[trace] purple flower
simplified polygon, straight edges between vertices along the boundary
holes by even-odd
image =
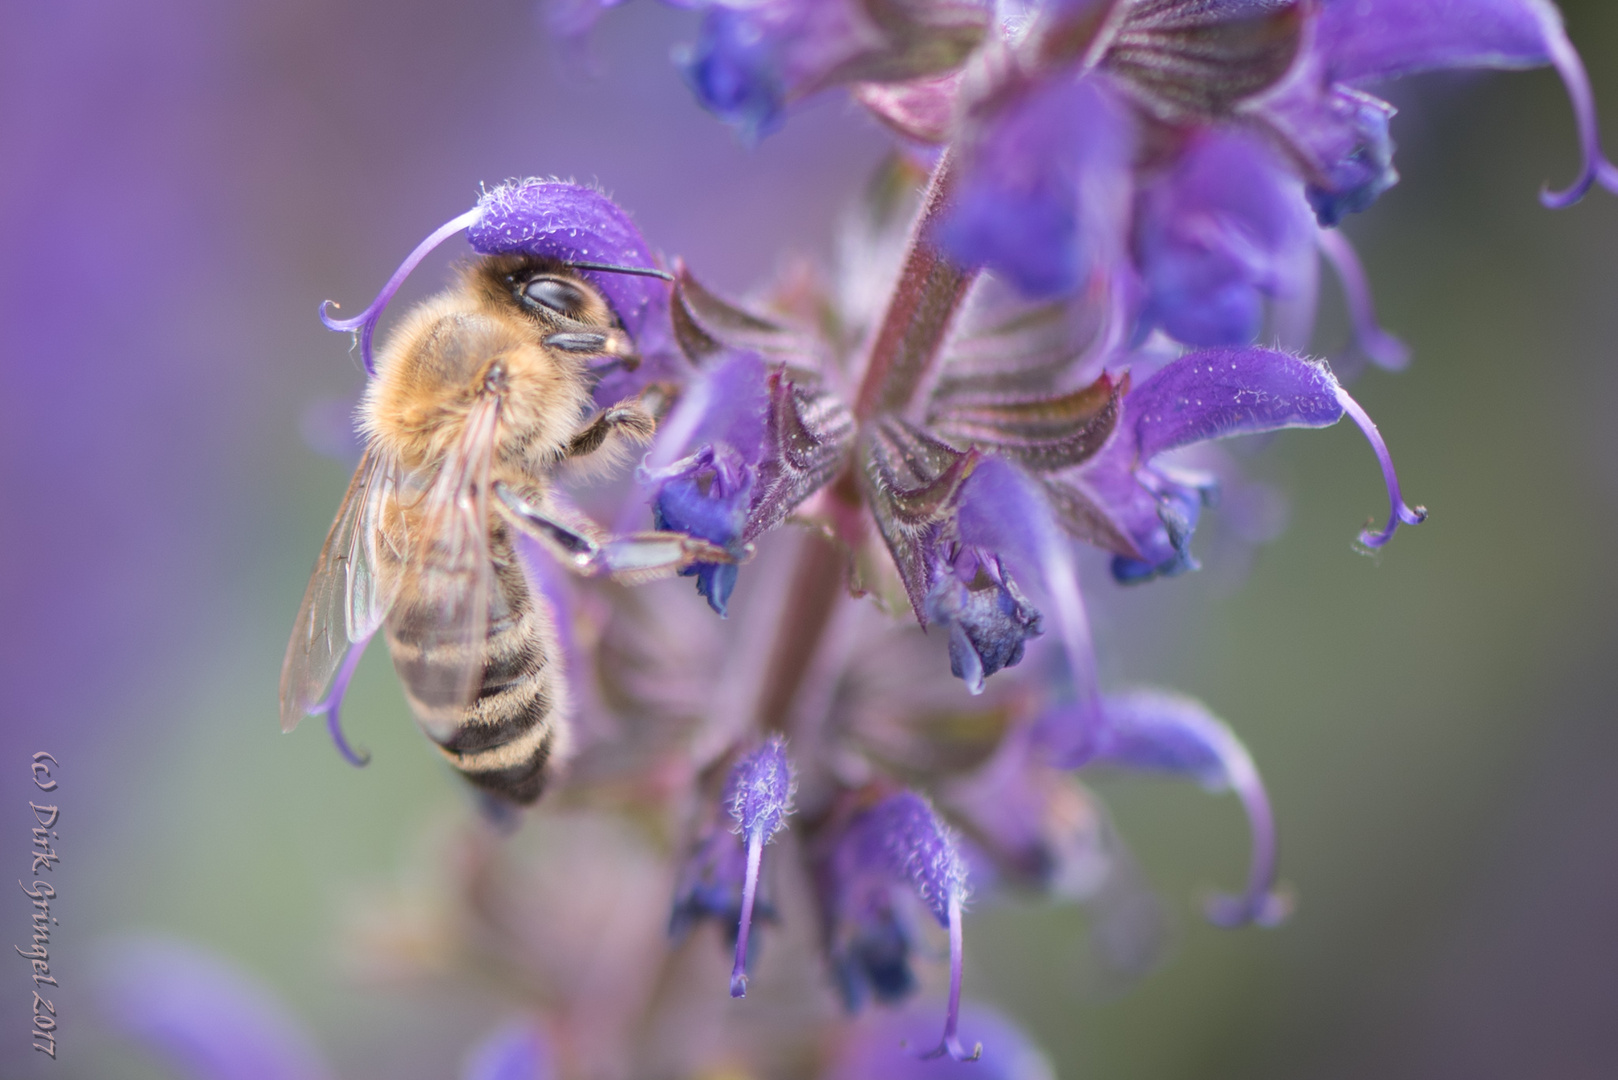
[[[979,861],[969,860],[979,893],[984,883],[1006,878],[1058,898],[1077,901],[1092,898],[1104,884],[1112,868],[1113,855],[1109,829],[1095,800],[1064,772],[1048,763],[1042,748],[1033,737],[1033,725],[1020,724],[1004,736],[993,757],[976,772],[949,785],[942,797],[944,804],[970,822],[971,839],[964,844],[967,851],[982,848],[985,873],[979,873]]]
[[[1351,87],[1334,84],[1319,89],[1307,80],[1298,82],[1296,90],[1278,96],[1264,110],[1270,123],[1291,143],[1308,167],[1306,195],[1321,227],[1336,226],[1346,214],[1364,211],[1399,180],[1393,164],[1394,145],[1389,126],[1396,109],[1378,97]]]
[[[702,920],[712,918],[722,925],[734,943],[739,932],[743,913],[743,896],[747,874],[747,852],[745,842],[728,828],[716,824],[705,832],[682,864],[676,886],[669,924],[669,936],[679,942]],[[774,918],[773,908],[760,897],[755,897],[754,905],[760,918]]]
[[[911,792],[900,792],[855,815],[836,840],[821,872],[831,927],[832,958],[847,1005],[856,1010],[870,992],[880,1000],[899,1000],[912,992],[915,980],[909,969],[910,936],[896,902],[895,887],[906,887],[950,934],[951,975],[946,1024],[940,1044],[926,1056],[948,1055],[958,1061],[976,1057],[982,1046],[969,1055],[959,1042],[958,1033],[962,951],[961,914],[967,891],[966,871],[953,834],[923,797]]]
[[[484,192],[477,203],[476,219],[467,226],[467,239],[480,254],[521,253],[552,257],[571,264],[592,264],[660,272],[640,232],[628,215],[600,189],[558,180],[525,179],[506,182]],[[655,277],[581,269],[584,276],[600,289],[632,338],[645,352],[648,334],[668,334],[669,288]]]
[[[764,844],[785,826],[785,818],[791,814],[795,782],[792,767],[785,754],[784,741],[778,736],[772,738],[762,747],[742,759],[731,771],[724,802],[746,844],[746,866],[735,958],[730,987],[731,997],[745,997],[749,934]]]
[[[1079,536],[1117,553],[1112,569],[1118,580],[1133,582],[1192,568],[1188,545],[1200,508],[1211,498],[1211,480],[1153,460],[1161,454],[1205,440],[1297,427],[1327,427],[1348,414],[1362,428],[1382,464],[1392,510],[1383,530],[1362,532],[1359,540],[1369,548],[1385,545],[1399,524],[1419,524],[1426,511],[1405,506],[1388,452],[1372,422],[1325,367],[1271,349],[1206,349],[1175,360],[1131,391],[1124,401],[1123,417],[1113,439],[1099,455],[1070,472],[1053,476],[1047,484],[1063,520]]]
[[[752,141],[778,127],[787,104],[829,87],[860,80],[903,81],[956,67],[982,39],[989,19],[989,3],[978,0],[726,0],[705,0],[698,41],[677,53],[676,60],[698,102]]]
[[[1023,659],[1025,641],[1042,633],[1042,615],[1028,603],[996,554],[976,547],[955,542],[935,549],[935,581],[924,602],[926,621],[950,628],[949,649],[952,675],[963,680],[973,694],[981,693],[985,678],[1002,669],[1015,666]]]
[[[691,385],[684,400],[677,406],[640,475],[643,484],[653,485],[652,503],[656,528],[683,532],[714,543],[740,557],[760,463],[764,454],[770,402],[765,366],[757,353],[738,353],[725,357]],[[724,616],[739,566],[731,564],[699,564],[681,573],[697,577],[697,588],[716,612]],[[654,464],[681,453],[679,459],[658,467]],[[682,453],[690,446],[698,447],[694,452]]]
[[[964,138],[952,204],[938,230],[938,243],[962,265],[987,267],[1004,275],[1029,296],[1051,296],[1069,292],[1084,283],[1095,269],[1109,266],[1123,249],[1130,193],[1129,166],[1134,140],[1126,113],[1102,77],[1084,78],[1066,74],[1009,87],[978,107]]]
[[[1143,186],[1137,208],[1133,249],[1148,294],[1141,329],[1159,324],[1173,338],[1193,346],[1242,345],[1256,338],[1263,325],[1265,297],[1284,296],[1294,289],[1307,262],[1315,258],[1314,226],[1300,183],[1265,141],[1252,133],[1212,131],[1198,133],[1166,173]]]
[[[1392,146],[1387,127],[1393,108],[1357,88],[1419,72],[1446,69],[1517,69],[1551,65],[1557,68],[1572,100],[1584,161],[1579,177],[1562,192],[1542,191],[1542,202],[1551,207],[1567,206],[1582,197],[1596,181],[1618,192],[1618,173],[1602,153],[1593,99],[1583,64],[1568,39],[1558,9],[1546,0],[1326,0],[1320,6],[1312,51],[1291,86],[1259,111],[1268,114],[1316,171],[1310,178],[1310,198],[1323,225],[1334,224],[1343,214],[1364,209],[1398,177],[1391,167]]]
[[[748,462],[736,448],[727,443],[710,444],[656,475],[659,484],[654,504],[654,520],[656,529],[677,531],[712,541],[719,546],[736,549],[744,528],[756,473],[755,462]],[[698,592],[707,599],[714,611],[723,616],[740,570],[736,563],[718,564],[702,563],[681,572],[682,576],[696,576]]]
[[[796,780],[782,739],[777,735],[738,761],[731,769],[721,801],[722,812],[732,820],[729,829],[716,822],[709,827],[682,868],[670,922],[670,936],[680,940],[698,920],[711,917],[721,922],[734,944],[735,954],[730,986],[732,997],[746,997],[747,967],[755,950],[750,931],[756,909],[761,918],[775,919],[774,909],[759,896],[763,847],[786,826],[786,818],[792,814]]]
[[[1253,837],[1253,851],[1247,887],[1239,897],[1213,897],[1206,908],[1209,920],[1226,927],[1247,924],[1274,925],[1286,917],[1291,901],[1275,890],[1276,855],[1274,822],[1267,795],[1251,756],[1229,727],[1192,699],[1156,691],[1104,696],[1098,708],[1084,705],[1056,708],[1041,719],[1036,738],[1054,754],[1058,764],[1070,768],[1101,764],[1134,771],[1163,772],[1192,779],[1211,792],[1235,790],[1247,810]]]
[[[952,674],[963,680],[974,695],[982,691],[985,677],[1021,661],[1026,640],[1043,632],[1040,614],[1027,602],[993,550],[962,541],[957,522],[965,485],[981,459],[976,449],[962,452],[916,428],[893,421],[872,434],[864,478],[876,522],[902,579],[919,623],[925,628],[932,623],[948,627]]]

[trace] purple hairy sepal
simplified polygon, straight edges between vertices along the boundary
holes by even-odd
[[[1209,132],[1197,137],[1169,172],[1141,191],[1134,243],[1136,258],[1149,295],[1141,329],[1157,324],[1178,341],[1198,346],[1247,344],[1262,329],[1265,297],[1284,296],[1299,276],[1298,267],[1315,258],[1313,224],[1298,181],[1268,144],[1253,134]]]
[[[524,253],[555,258],[565,262],[587,262],[656,270],[650,251],[628,215],[599,190],[565,181],[529,179],[510,181],[484,192],[475,207],[437,228],[410,253],[366,310],[351,319],[328,318],[322,303],[321,319],[330,329],[358,333],[366,372],[375,375],[372,338],[383,310],[410,273],[435,247],[464,229],[473,248],[481,254]],[[667,285],[656,279],[622,273],[581,271],[604,295],[643,354],[663,350],[672,339]]]
[[[551,1080],[556,1074],[553,1052],[544,1034],[532,1021],[519,1019],[511,1021],[497,1028],[468,1051],[459,1074],[460,1080]]]
[[[656,528],[686,533],[715,544],[741,557],[760,464],[764,454],[770,403],[768,380],[763,362],[756,353],[738,352],[723,358],[691,385],[665,424],[646,466],[640,472],[641,483],[652,486],[651,500]],[[696,578],[698,591],[718,614],[724,615],[738,575],[738,565],[734,564],[698,564],[681,572]],[[678,459],[662,466],[657,465],[678,455]]]
[[[1080,78],[1064,73],[1008,90],[976,108],[968,124],[953,198],[936,234],[941,247],[961,265],[985,267],[1004,276],[1029,296],[1057,296],[1082,286],[1095,268],[1109,264],[1122,250],[1121,222],[1128,221],[1129,167],[1134,142],[1126,114],[1100,77]]]
[[[1103,765],[1133,771],[1164,773],[1191,779],[1210,792],[1234,791],[1245,805],[1251,829],[1253,848],[1247,885],[1242,895],[1213,897],[1206,908],[1209,920],[1221,926],[1273,925],[1285,918],[1291,906],[1286,897],[1276,891],[1276,841],[1273,815],[1265,788],[1247,749],[1228,726],[1195,700],[1153,690],[1103,697],[1100,709],[1080,711],[1070,706],[1053,710],[1038,721],[1038,739],[1056,751],[1057,763],[1069,768]]]
[[[831,853],[827,872],[834,923],[833,963],[847,1006],[856,1010],[869,994],[890,1002],[908,995],[915,986],[909,966],[910,940],[893,889],[906,887],[949,934],[951,951],[950,993],[944,1034],[938,1046],[926,1055],[968,1060],[977,1054],[965,1052],[958,1039],[962,947],[961,914],[967,893],[966,868],[953,833],[924,798],[909,791],[888,797],[853,818]]]
[[[737,763],[728,778],[724,804],[746,846],[746,863],[730,992],[732,997],[743,997],[746,993],[750,928],[760,872],[763,846],[785,826],[785,818],[791,814],[796,780],[782,740],[778,735]]]
[[[1023,658],[1026,640],[1042,634],[1042,616],[1027,601],[997,555],[971,545],[948,543],[949,554],[940,551],[935,558],[936,580],[924,603],[926,621],[948,627],[951,671],[974,694],[982,693],[985,678],[1004,668],[1016,666]]]

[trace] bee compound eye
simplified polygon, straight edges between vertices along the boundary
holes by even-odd
[[[587,302],[584,293],[573,284],[555,277],[536,277],[525,283],[520,290],[519,297],[529,308],[541,307],[565,316],[575,316],[583,310]]]

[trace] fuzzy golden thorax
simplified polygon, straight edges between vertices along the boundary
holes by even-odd
[[[498,400],[498,418],[490,449],[498,466],[537,476],[557,466],[590,407],[590,380],[583,356],[545,344],[555,334],[595,333],[607,337],[610,351],[629,352],[629,341],[600,293],[575,273],[548,260],[505,256],[483,259],[463,269],[457,285],[416,307],[393,333],[378,358],[378,372],[362,402],[362,432],[372,445],[411,472],[435,469],[465,433],[466,420],[476,404],[492,396]]]

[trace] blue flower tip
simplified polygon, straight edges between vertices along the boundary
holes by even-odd
[[[346,328],[342,324],[348,320],[335,319],[327,315],[327,308],[340,309],[340,304],[329,299],[321,301],[318,310],[318,314],[321,321],[329,330],[340,331]]]
[[[746,997],[748,977],[745,973],[737,973],[732,975],[730,983],[730,996],[737,999]]]
[[[1542,186],[1539,195],[1539,200],[1544,207],[1551,209],[1562,209],[1573,205],[1582,200],[1598,178],[1596,171],[1588,170],[1581,178],[1568,188],[1561,191],[1554,191],[1548,182]]]
[[[1357,539],[1359,545],[1369,553],[1378,551],[1391,541],[1400,524],[1414,526],[1422,524],[1428,519],[1429,512],[1423,505],[1413,508],[1400,504],[1395,512],[1394,518],[1384,529],[1376,530],[1370,525],[1360,533]]]

